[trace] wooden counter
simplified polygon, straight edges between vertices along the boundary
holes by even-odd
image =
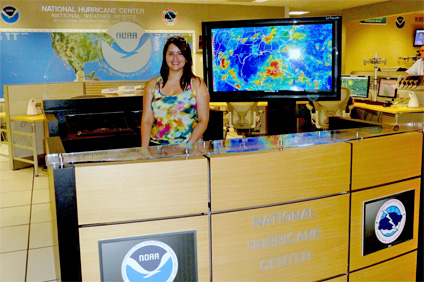
[[[416,274],[418,249],[418,237],[421,184],[423,132],[412,132],[369,135],[365,138],[322,144],[249,152],[227,153],[181,158],[170,158],[116,162],[93,162],[60,168],[48,167],[52,193],[56,197],[51,206],[55,216],[58,240],[56,251],[60,256],[61,281],[82,281],[120,280],[136,270],[144,276],[167,275],[176,281],[372,281],[378,277],[386,277],[388,270],[396,267],[396,277],[414,280]],[[154,266],[149,271],[146,261],[156,259]],[[159,263],[162,259],[168,263],[168,268]],[[159,251],[147,252],[148,248]]]

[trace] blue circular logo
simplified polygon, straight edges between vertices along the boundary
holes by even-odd
[[[406,213],[405,208],[401,201],[395,199],[391,199],[384,203],[380,208],[377,214],[375,222],[375,233],[379,241],[386,244],[390,244],[398,238],[402,232],[404,228],[406,219]]]
[[[121,268],[121,273],[122,277],[125,282],[144,281],[157,281],[172,282],[176,277],[178,270],[178,260],[174,251],[166,244],[162,242],[151,240],[153,241],[145,241],[134,246],[126,255],[123,260]]]
[[[12,6],[8,5],[8,6],[3,7],[1,13],[1,17],[5,23],[11,24],[16,23],[19,19],[20,15],[18,9]]]

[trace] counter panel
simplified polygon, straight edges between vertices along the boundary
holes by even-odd
[[[423,133],[411,133],[397,134],[383,137],[385,138],[374,138],[355,141],[352,141],[353,146],[352,169],[352,190],[384,184],[421,175],[422,153],[422,147]]]
[[[416,251],[379,264],[363,269],[359,271],[351,273],[349,276],[349,281],[354,282],[356,281],[361,282],[365,281],[369,282],[378,281],[416,281],[417,252]]]
[[[332,279],[324,280],[326,282],[347,282],[348,275],[347,277],[347,275],[343,275]]]
[[[420,188],[421,182],[419,177],[411,180],[352,193],[351,229],[350,260],[350,271],[356,270],[408,252],[417,248],[418,239]],[[411,207],[411,213],[406,212],[405,218],[412,221],[412,227],[406,222],[396,226],[402,226],[401,234],[405,234],[410,227],[411,239],[401,242],[386,243],[382,244],[375,238],[378,230],[373,230],[373,225],[379,223],[381,217],[386,217],[382,212],[380,217],[378,211],[383,206],[378,203],[378,207],[373,207],[367,208],[367,203],[371,203],[381,199],[382,204],[389,200],[399,198],[402,193],[410,190],[414,191],[411,199],[402,198],[402,202],[408,209],[407,204]],[[365,245],[365,240],[370,240],[367,242],[373,242],[374,247],[380,245],[382,248],[373,248],[370,253]],[[366,232],[366,214],[368,210],[371,218],[371,226],[367,229],[371,231]],[[389,210],[390,206],[389,204],[386,210]],[[390,220],[390,225],[393,221],[388,217]],[[374,213],[371,208],[375,209]]]
[[[251,153],[223,156],[212,156],[210,161],[211,171],[211,210],[216,211],[272,204],[333,194],[349,191],[350,177],[350,163],[351,145],[347,143],[328,144],[294,148],[289,148],[279,151]]]
[[[99,240],[104,240],[120,238],[124,239],[128,237],[141,236],[174,232],[196,230],[197,254],[198,281],[209,281],[209,264],[209,242],[208,216],[199,216],[176,219],[152,221],[145,222],[103,226],[79,228],[82,274],[82,281],[101,281],[100,276],[99,249],[98,244]]]
[[[291,204],[249,210],[215,214],[211,215],[213,277],[213,281],[314,281],[341,275],[347,272],[348,253],[349,195],[341,195],[331,197]]]
[[[183,159],[177,160],[149,161],[138,163],[124,163],[111,165],[99,163],[95,165],[77,165],[75,169],[79,225],[98,223],[137,220],[143,219],[195,214],[200,214],[208,211],[208,162],[206,158],[200,157],[187,160]]]

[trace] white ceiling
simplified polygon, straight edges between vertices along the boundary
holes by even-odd
[[[261,3],[256,3],[251,0],[138,0],[140,1],[133,0],[131,1],[138,2],[169,3],[203,4],[237,5],[266,6],[289,7],[289,11],[295,11],[306,10],[312,12],[304,16],[313,15],[321,15],[319,16],[340,14],[342,10],[347,9],[374,4],[377,3],[391,1],[389,0],[271,0]],[[120,0],[124,2],[129,0]]]

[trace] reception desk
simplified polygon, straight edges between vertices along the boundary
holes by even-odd
[[[421,196],[423,132],[422,126],[401,125],[397,131],[387,128],[369,128],[212,141],[202,143],[102,151],[71,153],[49,151],[46,157],[55,225],[57,265],[62,281],[131,281],[136,278],[181,281],[373,281],[386,277],[390,280],[415,281],[417,271],[417,255],[423,255],[418,246],[419,216]],[[53,139],[48,142],[52,148],[61,148],[53,144],[59,139]]]

